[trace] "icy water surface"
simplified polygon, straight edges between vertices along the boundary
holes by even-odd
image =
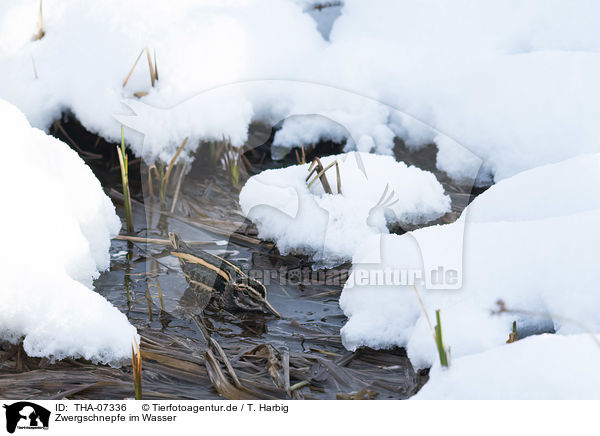
[[[287,393],[285,388],[275,397],[308,398],[336,398],[356,395],[377,398],[405,398],[415,392],[427,377],[415,373],[403,350],[378,351],[364,350],[352,354],[341,346],[339,331],[345,320],[338,304],[341,285],[309,284],[310,265],[306,260],[290,256],[280,256],[270,247],[242,245],[169,217],[166,222],[169,231],[177,231],[185,240],[214,242],[200,246],[205,250],[224,257],[246,270],[270,271],[271,279],[266,282],[269,302],[282,314],[281,320],[269,315],[249,313],[203,313],[202,318],[211,335],[221,346],[243,380],[248,369],[239,358],[240,354],[261,346],[269,346],[283,361],[289,361]],[[132,243],[114,240],[111,249],[112,264],[110,271],[105,273],[95,282],[96,290],[127,314],[130,321],[150,338],[155,335],[168,335],[175,341],[186,342],[201,358],[207,347],[205,336],[194,319],[193,294],[180,270],[178,259],[170,255],[167,245]],[[268,398],[270,387],[277,388],[277,383],[268,373],[268,363],[254,362],[260,371],[252,371],[252,382],[263,386],[260,390]],[[209,379],[184,395],[199,398],[222,398]],[[190,385],[184,380],[170,375],[168,380],[169,390],[180,384],[189,391]],[[295,275],[294,284],[287,284],[284,279]],[[289,387],[299,384],[306,385],[289,392]],[[155,238],[165,237],[158,234],[151,234]],[[152,389],[160,391],[160,383]],[[298,283],[302,273],[304,283]],[[162,294],[161,302],[158,283]]]

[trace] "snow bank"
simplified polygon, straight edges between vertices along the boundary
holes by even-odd
[[[451,347],[453,358],[479,352],[505,343],[515,319],[520,330],[539,331],[548,328],[548,318],[552,320],[551,326],[560,334],[589,330],[600,333],[600,321],[597,316],[600,299],[597,289],[600,278],[600,233],[597,228],[600,217],[600,155],[595,154],[527,171],[497,184],[481,195],[466,209],[459,221],[448,225],[423,228],[402,236],[392,235],[371,239],[358,249],[353,261],[353,272],[342,293],[340,305],[349,319],[341,331],[344,345],[351,350],[363,345],[374,347],[405,346],[414,366],[427,367],[437,360],[437,354],[428,325],[410,282],[391,281],[378,283],[357,280],[357,275],[386,269],[423,272],[424,260],[430,255],[441,266],[452,265],[456,258],[462,259],[462,290],[424,290],[421,282],[415,279],[430,317],[434,320],[434,311],[441,308],[445,343]],[[500,298],[510,308],[529,312],[497,315],[490,314]],[[464,245],[455,242],[462,239],[464,229]],[[382,261],[374,263],[377,254]]]
[[[477,355],[462,357],[453,361],[450,369],[446,370],[437,365],[430,371],[430,381],[411,399],[538,399],[542,400],[555,399],[600,399],[600,374],[597,369],[600,364],[600,348],[591,335],[574,335],[562,336],[545,334],[526,338],[511,344],[492,349]]]
[[[342,262],[351,259],[358,246],[371,236],[389,232],[387,225],[399,223],[410,224],[425,223],[439,217],[450,210],[450,200],[433,174],[394,160],[391,156],[354,152],[324,157],[322,161],[324,167],[335,161],[339,163],[342,194],[337,194],[335,166],[326,173],[334,195],[326,194],[319,179],[309,189],[305,180],[308,175],[309,164],[295,165],[281,169],[268,170],[250,178],[241,191],[239,200],[243,213],[257,225],[260,238],[275,241],[280,251],[284,253],[292,251],[313,255],[315,260],[330,263]]]
[[[485,161],[480,183],[504,179],[526,169],[599,150],[600,88],[600,44],[594,18],[600,13],[600,4],[589,0],[472,1],[468,0],[436,1],[383,0],[375,5],[359,0],[346,0],[342,9],[316,13],[306,1],[242,1],[180,0],[150,5],[141,0],[122,3],[115,0],[91,5],[73,0],[48,0],[44,2],[45,37],[39,41],[30,41],[36,27],[38,0],[28,0],[7,5],[0,10],[0,96],[19,106],[35,126],[44,128],[64,110],[71,110],[87,128],[113,140],[119,140],[119,123],[112,114],[131,114],[121,101],[146,120],[119,119],[145,135],[126,134],[135,152],[149,160],[159,157],[167,160],[186,135],[191,137],[186,155],[192,153],[199,139],[217,139],[226,134],[236,146],[246,141],[248,124],[253,120],[276,123],[285,118],[274,144],[287,148],[324,139],[348,140],[348,149],[390,154],[395,134],[415,148],[434,141],[439,146],[438,167],[459,179],[472,160],[469,154],[454,152],[459,143]],[[159,81],[152,89],[144,54],[124,89],[122,84],[139,52],[147,45],[158,57]],[[279,79],[301,82],[305,86],[265,84],[261,87],[219,87],[259,79]],[[141,91],[149,93],[138,101],[132,95]],[[316,114],[333,120],[325,123],[322,117],[295,117]]]
[[[492,0],[477,2],[468,0],[436,1],[386,0],[373,5],[359,0],[346,0],[341,15],[334,24],[326,57],[329,66],[323,71],[335,71],[335,77],[322,78],[321,82],[362,93],[409,113],[450,137],[483,159],[488,178],[503,179],[523,170],[548,163],[557,162],[582,153],[600,151],[598,126],[600,87],[596,78],[600,70],[600,40],[592,17],[600,12],[600,5],[590,0],[578,0],[567,4],[559,0],[503,1]],[[416,146],[430,141],[435,135],[419,135],[402,121],[390,124],[396,132]],[[464,160],[457,156],[437,164],[452,175]],[[439,144],[441,154],[447,144]],[[335,69],[336,64],[343,64],[343,68]]]
[[[120,230],[120,222],[110,201],[103,192],[98,181],[73,150],[60,141],[30,127],[24,115],[11,105],[0,99],[0,144],[5,162],[0,175],[0,192],[5,207],[0,222],[6,231],[3,237],[3,248],[0,253],[0,338],[15,342],[23,338],[24,350],[31,356],[47,356],[59,359],[67,357],[81,357],[101,362],[115,362],[130,355],[132,341],[137,335],[135,328],[130,325],[126,317],[101,296],[91,290],[92,280],[98,276],[98,271],[108,268],[110,239]]]
[[[71,110],[87,129],[116,141],[120,138],[119,122],[112,115],[130,113],[121,100],[132,99],[135,92],[149,92],[140,102],[161,109],[172,108],[203,92],[221,85],[245,80],[275,78],[295,79],[300,65],[326,43],[316,29],[316,22],[293,2],[274,0],[247,1],[177,0],[169,3],[135,0],[126,3],[113,0],[89,5],[76,0],[47,0],[43,2],[45,35],[40,41],[31,41],[38,15],[39,0],[29,0],[5,5],[0,12],[0,78],[0,96],[20,106],[35,127],[46,128],[65,109]],[[186,135],[191,136],[190,151],[197,146],[197,138],[220,139],[223,135],[230,136],[236,146],[246,141],[248,123],[258,109],[245,94],[226,93],[193,101],[173,117],[160,117],[164,111],[156,110],[150,124],[155,127],[145,138],[128,131],[127,137],[136,153],[150,159],[159,156],[167,160]],[[146,54],[142,56],[126,86],[121,86],[143,47],[148,47],[152,55],[156,52],[159,79],[155,87],[151,87]],[[32,58],[37,72],[37,80],[32,65]]]

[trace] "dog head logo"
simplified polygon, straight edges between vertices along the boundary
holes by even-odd
[[[31,402],[21,401],[23,402],[17,402],[10,405],[4,405],[6,418],[6,428],[8,433],[14,433],[16,429],[48,429],[51,412],[43,407]]]

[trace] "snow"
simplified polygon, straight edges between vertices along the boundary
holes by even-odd
[[[484,160],[487,179],[501,180],[529,168],[566,159],[587,152],[599,152],[597,122],[600,110],[595,103],[600,95],[600,87],[595,79],[600,69],[600,41],[592,16],[600,11],[600,5],[590,0],[578,0],[567,4],[558,0],[504,1],[485,1],[455,0],[448,2],[428,0],[422,2],[389,0],[372,4],[358,0],[348,0],[333,27],[328,55],[331,64],[343,62],[344,68],[329,83],[335,82],[336,86],[357,91],[409,113],[462,145]],[[413,140],[413,133],[399,131],[399,135]],[[454,173],[447,161],[439,167]],[[456,168],[462,160],[458,159],[451,165]]]
[[[453,361],[450,369],[442,369],[438,364],[431,369],[429,382],[411,399],[419,400],[436,399],[512,399],[565,400],[600,399],[600,393],[597,388],[600,383],[600,375],[597,369],[600,362],[600,347],[590,334],[569,335],[565,336],[545,334],[523,339],[511,344],[497,347],[476,355],[462,357]]]
[[[324,168],[336,160],[339,164],[342,194],[337,194],[337,178],[334,166],[326,174],[334,194],[326,194],[320,181],[316,181],[309,189],[305,180],[308,175],[309,164],[295,165],[285,168],[264,171],[250,178],[241,191],[239,199],[242,212],[257,225],[260,238],[275,241],[280,251],[285,254],[291,251],[312,255],[313,259],[331,264],[350,260],[361,243],[371,236],[388,232],[388,225],[425,223],[441,216],[450,210],[450,198],[444,194],[443,188],[432,173],[395,161],[392,157],[358,152],[345,153],[321,158]]]
[[[432,365],[437,359],[437,353],[427,321],[419,304],[411,282],[395,280],[377,284],[370,279],[370,271],[389,270],[419,272],[415,282],[430,318],[434,319],[434,310],[441,309],[444,339],[455,358],[484,351],[505,343],[515,319],[519,329],[541,332],[551,326],[559,335],[587,331],[600,332],[597,310],[600,305],[597,283],[600,279],[600,234],[597,229],[600,212],[600,154],[584,156],[523,172],[492,187],[478,197],[455,223],[424,228],[404,235],[385,235],[367,240],[353,258],[353,271],[342,293],[340,305],[349,320],[341,332],[344,345],[351,350],[364,345],[376,348],[405,346],[413,365],[420,368]],[[460,278],[447,275],[444,283],[436,287],[422,281],[439,268],[445,273],[454,269]],[[515,313],[491,314],[500,298]],[[368,276],[368,280],[360,280],[359,274]]]
[[[19,109],[0,99],[0,138],[5,164],[0,174],[0,194],[6,207],[0,221],[6,231],[3,236],[3,248],[0,253],[0,339],[16,342],[22,339],[25,352],[31,356],[59,359],[67,357],[81,357],[102,363],[115,363],[130,356],[133,340],[138,338],[136,330],[122,313],[92,289],[93,280],[110,265],[109,251],[110,239],[118,233],[120,225],[115,209],[91,171],[67,145],[37,129],[31,127]]]
[[[473,155],[453,152],[458,144],[484,161],[479,184],[502,180],[527,169],[600,150],[599,106],[600,44],[594,19],[600,12],[600,4],[591,0],[480,1],[454,0],[448,2],[383,0],[376,5],[359,0],[346,0],[338,17],[339,7],[316,12],[309,1],[251,1],[178,0],[169,4],[132,1],[125,5],[115,0],[89,5],[73,0],[44,0],[44,39],[30,41],[36,27],[38,0],[5,4],[0,13],[0,96],[20,107],[35,127],[45,128],[64,111],[71,111],[87,129],[117,142],[120,121],[130,127],[126,136],[136,154],[150,161],[159,157],[167,161],[185,136],[191,136],[184,156],[190,159],[200,139],[210,140],[230,136],[235,146],[246,142],[248,124],[254,120],[274,124],[285,119],[275,138],[275,145],[286,148],[325,139],[347,140],[347,149],[390,154],[395,134],[413,148],[435,141],[439,148],[437,166],[458,179],[473,168]],[[144,54],[124,89],[122,84],[138,54],[146,46],[157,55],[159,79],[155,88],[150,87],[147,62]],[[138,100],[132,95],[140,90],[149,94]],[[127,118],[132,109],[143,120]]]
[[[246,140],[248,124],[257,110],[246,95],[234,93],[203,98],[203,92],[221,85],[245,80],[278,78],[293,79],[300,64],[326,43],[316,29],[316,22],[293,2],[273,0],[247,1],[182,0],[166,3],[137,0],[125,3],[113,0],[97,4],[85,4],[75,0],[48,0],[43,3],[46,35],[40,41],[30,41],[37,23],[39,0],[5,4],[0,13],[0,30],[0,40],[8,41],[0,45],[0,96],[19,106],[36,127],[45,128],[65,110],[71,111],[87,129],[114,141],[120,139],[120,125],[113,115],[130,113],[121,101],[133,98],[135,92],[144,91],[150,93],[138,102],[155,109],[150,125],[156,127],[143,137],[130,130],[126,135],[136,153],[150,160],[159,157],[168,159],[185,136],[190,136],[190,151],[197,146],[197,138],[218,139],[229,135],[236,146]],[[142,56],[126,86],[122,85],[136,58],[144,46],[156,54],[160,80],[151,88],[146,55]],[[160,118],[165,109],[178,106],[191,99],[174,117]],[[35,62],[38,78],[33,75],[32,58]]]

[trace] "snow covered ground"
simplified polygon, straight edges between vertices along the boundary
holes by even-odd
[[[109,265],[109,253],[110,239],[120,230],[120,222],[111,203],[91,171],[67,145],[37,129],[31,128],[25,117],[18,109],[0,99],[0,141],[5,165],[0,173],[0,195],[4,205],[0,223],[3,230],[3,247],[0,253],[0,339],[16,342],[22,339],[25,350],[29,356],[44,356],[60,359],[67,357],[81,357],[101,362],[115,363],[130,356],[133,340],[138,338],[136,330],[122,313],[92,289],[92,280]]]
[[[248,1],[178,0],[168,3],[138,1],[85,4],[72,0],[44,0],[44,39],[30,41],[36,30],[38,0],[28,0],[6,4],[0,11],[0,96],[20,107],[34,126],[45,128],[65,110],[71,111],[88,129],[114,141],[119,139],[119,123],[112,115],[131,113],[121,100],[148,118],[141,126],[142,135],[129,131],[126,135],[136,153],[150,160],[158,156],[167,159],[186,135],[191,137],[187,153],[193,152],[199,138],[214,139],[226,134],[237,146],[246,140],[248,123],[255,120],[275,123],[288,117],[274,143],[286,147],[313,142],[320,138],[348,139],[349,148],[390,154],[394,134],[415,148],[433,141],[439,145],[438,166],[457,178],[470,164],[469,157],[452,151],[458,142],[485,161],[480,183],[503,179],[526,169],[589,152],[599,152],[600,86],[600,44],[594,19],[600,12],[600,5],[590,0],[481,1],[474,4],[471,0],[434,1],[386,0],[373,4],[359,0],[348,0],[331,15],[332,27],[304,1]],[[157,57],[159,77],[156,87],[151,86],[144,54],[125,87],[121,86],[137,56],[146,45]],[[218,88],[233,83],[269,79],[283,79],[288,84]],[[325,122],[319,117],[291,117],[319,113],[335,122]],[[142,91],[149,93],[137,101],[132,94]],[[336,95],[343,91],[355,97]]]
[[[526,338],[511,344],[491,349],[483,353],[459,358],[453,361],[450,369],[442,369],[438,364],[430,371],[430,379],[413,399],[423,400],[446,399],[508,399],[523,400],[571,399],[575,400],[590,399],[600,399],[600,375],[597,369],[600,364],[600,345],[590,334],[568,335],[564,336],[545,334]]]
[[[295,252],[312,255],[316,261],[334,264],[350,260],[359,246],[369,237],[388,233],[388,225],[425,223],[441,216],[450,210],[450,200],[433,174],[394,160],[391,156],[352,152],[344,154],[324,157],[322,161],[324,168],[336,160],[339,164],[342,193],[337,195],[337,180],[335,166],[326,173],[333,195],[325,193],[319,179],[309,189],[305,180],[308,175],[309,164],[295,165],[285,168],[265,171],[249,179],[240,193],[240,205],[244,214],[257,225],[260,239],[274,240],[282,253]]]
[[[533,332],[554,329],[560,334],[588,331],[600,332],[600,323],[597,316],[600,299],[597,289],[600,278],[600,233],[597,228],[600,217],[600,154],[584,156],[523,172],[497,184],[481,195],[465,210],[459,221],[448,225],[429,227],[403,235],[385,235],[381,238],[372,238],[359,248],[353,260],[353,272],[342,293],[340,304],[349,320],[342,330],[343,343],[351,350],[363,345],[377,348],[395,345],[407,347],[408,356],[416,367],[428,367],[438,360],[431,331],[411,285],[407,282],[378,283],[357,280],[357,274],[369,275],[371,270],[423,271],[421,252],[438,254],[434,258],[441,266],[452,265],[456,258],[462,258],[462,290],[427,290],[421,280],[416,282],[430,318],[434,320],[434,310],[441,309],[445,343],[451,347],[453,358],[480,352],[504,344],[515,320],[519,330]],[[491,314],[500,299],[516,313]],[[462,235],[464,225],[464,244],[449,244],[455,234]],[[373,252],[380,253],[381,262],[373,263]]]
[[[339,302],[349,319],[341,334],[349,350],[365,345],[375,347],[405,346],[415,367],[431,366],[438,360],[428,324],[410,281],[415,278],[429,316],[441,308],[445,339],[454,359],[451,371],[435,368],[419,398],[598,397],[585,382],[596,381],[597,354],[584,331],[600,332],[598,283],[600,279],[600,105],[600,40],[597,28],[600,4],[591,0],[482,0],[383,0],[377,3],[351,0],[323,15],[310,9],[313,0],[174,0],[170,2],[45,0],[43,6],[44,38],[33,42],[40,0],[8,1],[0,9],[0,141],[7,164],[0,174],[0,192],[9,209],[1,219],[8,232],[0,259],[0,337],[15,341],[24,336],[25,351],[32,356],[81,356],[107,363],[128,356],[135,331],[122,314],[91,289],[93,277],[108,266],[108,245],[120,226],[113,208],[90,171],[68,147],[31,126],[43,129],[69,111],[88,129],[112,141],[119,140],[121,122],[129,128],[126,136],[134,153],[148,161],[169,159],[184,137],[191,137],[183,156],[191,160],[199,141],[229,137],[237,147],[246,141],[250,122],[282,123],[273,140],[278,153],[325,139],[343,142],[361,153],[323,158],[324,165],[337,158],[341,166],[342,195],[326,195],[318,181],[309,189],[306,185],[307,165],[263,172],[249,179],[239,197],[243,212],[258,225],[261,238],[274,240],[282,252],[295,251],[309,254],[323,266],[353,258],[354,269]],[[479,184],[497,183],[476,200],[456,223],[421,229],[402,236],[387,234],[389,223],[426,223],[449,211],[449,201],[433,174],[395,162],[390,155],[397,136],[412,150],[435,142],[437,167],[457,179],[470,179],[481,168]],[[513,320],[521,333],[555,330],[558,336],[537,336],[505,346]],[[157,62],[159,80],[152,86],[145,53],[124,83],[135,60],[146,46]],[[387,283],[386,271],[404,271],[400,284]],[[442,284],[433,291],[435,266],[442,266]],[[500,298],[511,311],[492,315]],[[558,384],[548,384],[553,372],[564,371]],[[534,365],[538,354],[553,365]],[[326,173],[335,192],[335,169]],[[578,367],[576,358],[584,354],[591,359]]]

